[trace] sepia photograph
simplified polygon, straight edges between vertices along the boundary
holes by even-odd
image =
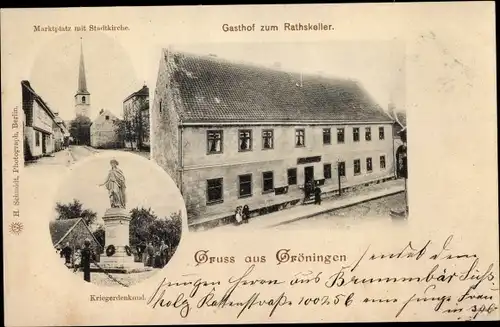
[[[174,254],[180,241],[185,217],[182,198],[172,179],[146,159],[130,154],[102,153],[89,158],[78,164],[69,172],[59,190],[54,207],[54,216],[49,225],[50,235],[55,252],[60,259],[61,264],[83,281],[108,286],[122,286],[127,287],[148,278],[167,265]],[[156,192],[161,188],[163,192]]]
[[[359,223],[405,221],[409,215],[406,184],[407,166],[405,91],[405,44],[399,40],[384,41],[344,41],[321,43],[281,43],[174,46],[166,47],[161,54],[154,100],[151,107],[151,131],[153,142],[153,159],[173,177],[186,202],[190,230],[196,231],[243,225],[238,229],[271,228],[283,229],[338,228],[354,226]]]
[[[23,116],[24,161],[26,166],[62,165],[67,166],[83,158],[109,150],[130,152],[148,158],[150,153],[149,128],[149,89],[145,82],[137,80],[135,69],[126,52],[116,41],[102,33],[93,34],[84,38],[76,34],[61,34],[45,46],[44,50],[39,53],[33,66],[30,79],[21,81]]]
[[[498,208],[495,19],[493,2],[468,1],[459,3],[311,4],[290,5],[31,8],[1,10],[2,116],[5,320],[7,326],[42,326],[303,323],[499,320]]]

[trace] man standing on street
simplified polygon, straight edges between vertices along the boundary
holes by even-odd
[[[91,242],[87,237],[84,242],[84,247],[81,252],[81,264],[83,269],[84,275],[84,280],[88,282],[92,281],[91,280],[90,275],[90,264],[93,259],[94,261],[93,254],[93,253],[90,247]]]

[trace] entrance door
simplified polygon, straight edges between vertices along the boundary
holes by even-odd
[[[314,182],[314,167],[312,166],[307,166],[309,167],[304,167],[304,173],[305,179],[304,178],[304,183],[306,186],[308,182]]]
[[[42,133],[42,154],[46,154],[46,145],[47,139],[46,135]]]

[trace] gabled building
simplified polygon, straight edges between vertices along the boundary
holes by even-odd
[[[56,220],[50,222],[49,226],[52,242],[54,247],[64,247],[68,242],[73,250],[78,246],[83,249],[84,241],[87,237],[91,242],[91,248],[97,251],[95,253],[100,253],[102,249],[103,245],[100,244],[82,218],[72,218],[74,219]]]
[[[124,146],[139,149],[150,149],[150,126],[149,103],[149,89],[145,84],[141,89],[129,95],[123,102],[123,111],[125,134],[126,141]]]
[[[393,141],[393,121],[356,81],[315,76],[232,62],[212,56],[201,56],[163,50],[151,112],[153,145],[152,158],[170,174],[177,184],[185,200],[188,212],[188,222],[191,227],[201,223],[227,219],[233,215],[237,206],[248,205],[252,212],[261,213],[296,203],[304,197],[303,189],[307,182],[319,185],[324,193],[335,193],[340,189],[394,178]]]
[[[120,137],[119,128],[119,121],[121,120],[108,110],[101,110],[98,117],[93,121],[90,127],[90,145],[95,148],[123,148],[123,142]]]
[[[21,81],[23,107],[23,111],[25,119],[24,126],[24,140],[25,144],[24,151],[25,160],[29,160],[50,154],[55,151],[55,138],[54,127],[57,131],[59,128],[55,120],[56,116],[41,96],[36,93],[28,80]]]

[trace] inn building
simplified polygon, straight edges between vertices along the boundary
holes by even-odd
[[[151,110],[152,130],[152,158],[170,174],[183,194],[188,212],[188,223],[192,229],[201,224],[210,224],[231,219],[237,206],[248,205],[253,214],[260,214],[298,203],[304,196],[303,187],[308,181],[320,186],[324,194],[333,194],[343,189],[394,178],[395,172],[393,153],[393,121],[356,81],[309,75],[227,61],[211,55],[203,56],[171,51],[164,49],[161,57],[153,105]]]

